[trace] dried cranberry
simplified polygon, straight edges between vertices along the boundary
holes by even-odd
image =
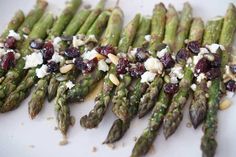
[[[6,39],[5,44],[5,46],[6,48],[15,49],[17,44],[17,41],[14,37],[10,36]]]
[[[15,59],[15,57],[14,52],[8,52],[7,54],[2,57],[2,59],[1,63],[2,69],[7,70],[9,70],[11,66],[14,66],[16,62]]]
[[[220,68],[213,68],[208,71],[206,73],[207,78],[210,80],[217,78],[221,76],[221,73]]]
[[[129,66],[129,62],[127,58],[120,58],[117,65],[117,73],[120,74],[124,74],[128,71],[130,64]]]
[[[56,62],[52,61],[48,63],[47,62],[48,70],[47,71],[51,73],[56,72],[59,70],[59,66]]]
[[[54,53],[54,47],[52,43],[50,42],[48,42],[44,44],[43,49],[42,51],[44,60],[46,61],[51,59]]]
[[[66,49],[65,52],[65,56],[69,57],[67,58],[72,58],[79,57],[80,54],[78,49],[74,47],[70,47]]]
[[[175,64],[175,62],[170,53],[166,53],[163,57],[160,58],[160,60],[163,64],[165,67],[166,68],[172,68]]]
[[[200,52],[200,43],[197,41],[190,41],[187,45],[187,47],[192,53],[197,54]]]
[[[214,54],[214,61],[211,61],[211,65],[213,68],[217,68],[221,66],[221,58],[219,54]]]
[[[164,85],[164,91],[165,93],[173,95],[174,94],[178,91],[179,87],[178,84],[170,83],[168,83]]]
[[[138,77],[142,75],[145,71],[145,68],[143,64],[138,62],[137,62],[134,67],[130,68],[129,72],[130,70],[130,75],[133,77]]]
[[[210,67],[211,69],[210,61],[209,60],[205,58],[201,58],[198,62],[195,67],[195,72],[198,74],[203,73],[207,73],[205,72],[209,71]]]
[[[235,92],[236,90],[236,82],[233,80],[229,80],[229,81],[225,83],[226,89],[227,90],[233,92]]]
[[[186,62],[187,60],[190,56],[190,55],[189,51],[184,48],[180,49],[177,53],[176,57],[176,61],[181,64]]]
[[[76,68],[82,71],[84,71],[85,70],[87,66],[85,62],[84,63],[83,59],[78,57],[78,58],[75,59],[75,64]]]
[[[136,60],[139,62],[145,62],[143,61],[147,60],[148,56],[148,51],[147,51],[143,48],[139,48],[138,47],[137,52],[135,55]]]
[[[72,41],[73,40],[73,36],[62,36],[60,37],[62,41]]]
[[[232,64],[231,66],[230,64],[230,71],[234,74],[236,74],[236,64]]]
[[[97,65],[98,61],[98,60],[96,57],[94,58],[93,59],[88,61],[86,65],[85,72],[88,72],[86,73],[93,71]]]
[[[97,46],[96,51],[101,54],[106,56],[110,53],[114,54],[115,53],[115,49],[111,46],[107,45],[109,46],[104,46],[98,47]]]
[[[30,43],[30,47],[33,49],[42,49],[44,45],[43,41],[39,39],[35,39],[37,40],[32,40]]]

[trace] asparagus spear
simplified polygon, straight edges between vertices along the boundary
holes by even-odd
[[[180,90],[175,94],[171,104],[168,112],[164,119],[163,128],[164,134],[166,138],[167,138],[175,132],[179,125],[182,119],[183,115],[182,111],[184,107],[187,100],[186,98],[188,97],[189,90],[192,82],[193,76],[193,72],[190,67],[186,67],[184,71],[184,78],[181,80],[179,88]],[[221,29],[221,27],[223,20],[222,18],[219,18],[212,20],[209,22],[214,23],[214,26],[217,26],[213,29],[217,28],[216,30],[212,32],[212,26],[206,33],[205,31],[204,40],[206,37],[208,33],[209,35],[209,32],[216,33]]]
[[[109,102],[110,98],[109,96],[104,96],[103,98],[99,98],[97,97],[95,101],[95,105],[93,109],[90,111],[88,115],[83,116],[80,120],[80,124],[84,127],[89,128],[93,128],[97,126],[101,121],[108,107]],[[137,14],[132,21],[130,21],[123,31],[121,37],[118,47],[118,51],[121,52],[127,52],[133,41],[140,19],[140,14]],[[123,86],[121,85],[122,83],[124,87],[126,82],[125,77],[123,81],[122,79],[118,88]]]
[[[167,111],[170,104],[172,98],[169,94],[165,93],[163,87],[162,89],[159,96],[158,95],[158,99],[152,111],[152,114],[150,118],[149,119],[148,127],[147,127],[138,139],[132,151],[132,157],[136,157],[144,155],[148,152],[152,145],[158,133],[158,131],[161,125],[165,115]],[[203,22],[201,19],[197,18],[196,20],[195,18],[191,26],[189,36],[189,40],[194,41],[200,41],[203,35],[203,31],[204,27]]]
[[[106,0],[100,0],[96,7],[89,15],[86,20],[81,27],[77,33],[77,35],[82,34],[86,34],[91,25],[92,25],[104,8]],[[57,89],[58,87],[59,83],[56,79],[54,75],[50,80],[48,87],[48,100],[51,101],[54,97],[55,99]]]
[[[56,105],[58,126],[62,133],[65,134],[66,134],[69,127],[71,123],[70,120],[70,109],[66,102],[66,93],[68,89],[66,85],[67,81],[67,80],[65,81],[60,82],[57,92],[56,99]],[[107,24],[107,22],[109,18],[110,13],[107,11],[103,11],[105,12],[102,12],[94,23],[88,31],[87,34],[87,36],[91,35],[95,35],[98,40],[100,36]],[[73,72],[75,73],[69,73],[68,76],[68,80],[72,81],[75,82],[76,78],[77,78],[78,72]],[[94,47],[90,46],[89,46],[91,50]]]
[[[51,77],[50,75],[47,76],[39,80],[37,84],[36,88],[29,103],[28,104],[28,110],[30,115],[32,119],[40,112],[43,106],[45,99],[47,93],[48,83]],[[81,10],[78,15],[77,13],[68,25],[63,33],[64,36],[70,36],[74,34],[81,26],[83,22],[87,17],[90,11],[86,10]],[[64,44],[63,42],[62,44]]]
[[[174,44],[176,37],[176,33],[179,21],[178,14],[174,7],[170,4],[168,7],[168,10],[166,16],[167,19],[166,20],[165,35],[163,43],[166,43],[170,48],[172,51],[174,48]]]
[[[80,79],[79,83],[76,84],[73,88],[68,91],[67,96],[67,100],[71,102],[72,101],[79,101],[83,100],[86,95],[91,91],[99,80],[104,76],[104,72],[101,71],[97,69],[94,70],[94,71],[88,74],[83,75]],[[118,43],[120,37],[120,33],[122,28],[123,18],[123,13],[120,8],[116,7],[112,12],[111,16],[108,23],[108,26],[103,37],[101,41],[101,46],[105,46],[109,45],[113,47],[115,47],[119,44]]]
[[[217,78],[212,81],[212,84],[209,89],[209,98],[207,103],[208,105],[208,109],[207,113],[206,120],[203,127],[204,134],[202,138],[201,145],[202,152],[204,157],[213,157],[215,153],[217,145],[216,139],[217,127],[217,117],[218,107],[220,95],[220,84],[221,78]],[[231,48],[233,40],[233,36],[235,32],[236,26],[236,10],[235,6],[231,3],[229,6],[225,16],[224,19],[223,27],[221,32],[219,44],[221,44],[227,48],[229,51]],[[226,57],[228,52],[227,51],[223,51],[221,57],[223,57],[221,61],[221,67],[223,70],[228,61],[228,57]]]
[[[194,95],[192,103],[191,103],[189,111],[190,119],[195,129],[200,124],[201,124],[205,118],[207,110],[207,101],[206,94],[207,92],[205,88],[207,86],[207,82],[204,78],[200,83],[197,83],[197,88],[195,92],[194,90]],[[220,23],[213,21],[209,21],[206,26],[205,33],[202,45],[217,43],[220,37],[221,27],[221,23]]]
[[[176,52],[181,49],[184,45],[184,41],[187,37],[190,29],[190,27],[192,20],[192,9],[189,3],[185,1],[183,9],[180,16],[180,20],[177,32],[175,44],[174,51],[176,51]]]

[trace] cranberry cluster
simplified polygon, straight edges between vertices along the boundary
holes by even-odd
[[[178,89],[179,89],[179,85],[174,83],[166,83],[163,88],[165,93],[172,95],[176,93],[177,93]]]
[[[109,52],[110,53],[114,54],[115,52],[115,50],[112,46],[108,45],[106,46],[101,46],[96,48],[96,51],[101,54],[105,56],[108,56]]]
[[[75,65],[77,68],[78,69],[86,73],[88,73],[94,70],[97,65],[98,61],[98,59],[96,57],[91,60],[83,60],[82,58],[78,57],[75,59]]]

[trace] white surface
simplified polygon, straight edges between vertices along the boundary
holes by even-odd
[[[110,110],[105,116],[104,119],[97,129],[85,130],[80,127],[79,121],[80,117],[87,113],[93,106],[93,102],[90,97],[90,101],[80,104],[71,105],[71,114],[76,117],[76,123],[74,127],[70,128],[68,135],[69,144],[65,146],[59,146],[59,142],[62,138],[60,132],[53,129],[56,126],[55,119],[47,120],[50,117],[55,117],[53,103],[45,105],[38,117],[34,120],[30,120],[28,115],[27,106],[28,99],[15,111],[4,114],[0,114],[0,157],[40,157],[44,156],[69,157],[129,157],[134,144],[134,137],[138,137],[146,126],[148,116],[140,120],[134,119],[131,126],[124,138],[115,144],[116,148],[114,150],[107,146],[101,144],[105,138],[112,123],[115,118]],[[188,108],[186,105],[184,119],[175,134],[166,141],[165,141],[161,130],[154,144],[154,149],[146,156],[149,157],[157,156],[162,157],[197,157],[201,156],[200,145],[200,141],[202,134],[201,127],[195,131],[193,128],[187,128],[186,125],[189,121],[188,112]],[[216,157],[235,157],[236,151],[235,147],[236,145],[236,127],[235,122],[236,104],[234,103],[229,109],[219,112],[219,125],[217,137],[218,143],[218,147]],[[219,15],[224,15],[225,11],[230,0],[191,0],[194,11],[194,16],[200,16],[206,19]],[[34,0],[0,0],[0,30],[1,32],[16,10],[20,8],[27,12],[33,7]],[[126,22],[133,17],[135,13],[140,12],[143,14],[151,15],[154,4],[160,2],[155,0],[121,0],[120,5],[125,13],[125,20]],[[50,4],[50,10],[57,12],[63,8],[64,4],[64,0],[49,0]],[[184,0],[173,1],[169,0],[164,0],[166,6],[170,1],[179,11],[182,7]],[[95,5],[98,0],[86,0],[86,4],[90,4]],[[111,6],[115,4],[115,0],[109,0],[107,6]],[[97,152],[92,152],[93,147],[97,148]],[[234,96],[234,101],[236,100]]]

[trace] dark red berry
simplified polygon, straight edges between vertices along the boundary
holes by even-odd
[[[160,60],[166,69],[167,68],[172,68],[175,64],[175,62],[170,53],[166,53],[163,57],[160,58]]]
[[[80,56],[79,50],[77,48],[73,47],[70,47],[66,49],[65,52],[65,56],[67,56],[69,58],[75,58]]]
[[[202,73],[206,73],[211,67],[210,61],[207,59],[203,57],[204,58],[201,58],[198,62],[195,67],[195,73],[199,74]]]
[[[181,64],[186,62],[189,57],[190,57],[190,53],[187,49],[184,48],[180,49],[177,53],[176,57],[176,61]]]
[[[235,92],[236,90],[236,82],[233,80],[229,80],[229,81],[225,83],[226,90],[233,92]]]
[[[133,77],[138,77],[142,75],[145,71],[145,68],[143,64],[138,62],[137,62],[134,67],[130,68],[129,72],[130,70],[130,75]]]
[[[221,59],[220,55],[216,53],[215,55],[214,53],[214,61],[211,61],[211,66],[214,68],[219,68],[221,65]]]
[[[164,91],[165,93],[173,95],[174,94],[178,91],[179,87],[178,84],[170,83],[166,83],[164,86]]]
[[[231,64],[230,67],[230,71],[234,74],[236,74],[236,64]]]
[[[5,47],[11,49],[15,49],[17,44],[17,41],[14,37],[10,36],[6,39],[5,43]]]
[[[44,42],[42,40],[38,39],[34,40],[33,39],[30,43],[30,47],[33,49],[42,49],[44,45]]]
[[[109,46],[104,46],[98,47],[97,46],[96,51],[101,54],[106,56],[110,53],[114,54],[115,53],[115,49],[111,46],[107,45]]]
[[[96,57],[94,58],[91,60],[90,60],[87,62],[85,72],[87,73],[93,71],[96,67],[98,63],[98,59]]]
[[[208,79],[209,80],[215,79],[221,76],[221,73],[220,68],[214,68],[210,69],[210,70],[206,72],[206,76]]]
[[[42,51],[44,60],[46,61],[51,59],[54,53],[54,47],[52,43],[50,42],[48,42],[44,44]]]
[[[62,36],[60,37],[62,41],[69,41],[69,42],[73,40],[73,36]]]
[[[48,63],[47,62],[48,70],[47,71],[51,73],[56,72],[59,70],[59,66],[56,62],[52,61]]]
[[[187,47],[192,53],[197,54],[200,52],[200,43],[197,41],[190,41],[187,45]]]
[[[125,74],[129,69],[129,65],[130,67],[129,62],[130,61],[126,58],[120,58],[117,65],[117,73],[120,74]]]
[[[76,68],[82,71],[84,71],[86,69],[87,65],[83,60],[82,58],[77,57],[75,60],[75,64]]]
[[[2,59],[1,63],[2,69],[7,70],[11,69],[9,68],[15,65],[16,63],[14,52],[8,52],[7,54],[2,57]]]
[[[138,47],[137,52],[135,55],[137,61],[140,62],[145,62],[143,61],[147,60],[148,56],[148,51],[143,48],[139,48]]]

